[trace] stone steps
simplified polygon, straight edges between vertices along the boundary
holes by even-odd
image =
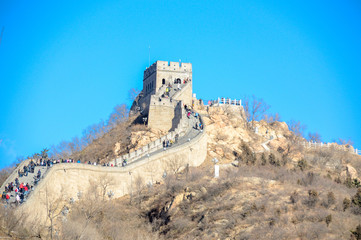
[[[42,178],[47,170],[47,167],[45,166],[36,166],[34,170],[34,173],[30,173],[30,172],[25,176],[19,177],[18,174],[15,175],[14,177],[5,182],[4,183],[2,187],[2,191],[9,183],[13,182],[14,185],[15,183],[15,179],[18,178],[20,184],[23,183],[26,185],[27,183],[31,186],[35,187],[35,183],[34,178],[37,174],[40,169]],[[10,197],[9,201],[10,203],[15,202],[15,199],[16,195],[15,191],[13,191],[10,193]],[[14,170],[17,173],[20,165],[19,167]],[[29,192],[30,194],[30,190],[29,188]]]

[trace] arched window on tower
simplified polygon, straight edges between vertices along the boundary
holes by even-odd
[[[165,79],[163,77],[162,82],[163,86],[165,83]]]

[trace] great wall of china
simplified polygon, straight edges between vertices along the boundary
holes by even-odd
[[[207,153],[207,138],[206,129],[201,116],[188,115],[184,105],[192,106],[192,100],[191,64],[185,64],[177,68],[179,63],[157,61],[152,67],[151,71],[146,69],[143,82],[147,85],[139,95],[138,99],[142,96],[142,112],[148,115],[148,125],[168,130],[167,134],[135,151],[116,158],[111,163],[116,167],[108,167],[76,163],[58,163],[47,169],[43,167],[37,167],[35,173],[39,168],[43,174],[41,180],[28,195],[26,200],[19,208],[22,213],[37,212],[36,218],[41,221],[46,219],[47,211],[44,205],[56,201],[61,201],[65,204],[71,200],[78,199],[79,194],[87,191],[91,184],[102,179],[111,179],[111,183],[108,189],[114,197],[119,197],[133,192],[135,178],[140,177],[145,184],[152,184],[161,180],[165,173],[175,171],[186,166],[198,166],[205,160]],[[30,162],[31,159],[21,162],[4,183],[0,190],[4,191],[6,183],[13,182],[18,175],[18,170]],[[170,148],[163,148],[163,141],[177,138],[177,140]],[[122,166],[122,162],[127,158],[127,165]],[[184,66],[188,67],[185,74],[178,71],[184,71]],[[202,128],[194,128],[194,126],[201,124]],[[31,174],[27,178],[29,182],[33,175]],[[150,87],[159,90],[150,91]],[[133,104],[133,115],[136,110]],[[169,67],[164,68],[166,62]],[[185,78],[180,80],[179,75]],[[149,80],[153,75],[153,79]]]

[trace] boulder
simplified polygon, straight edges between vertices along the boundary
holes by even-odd
[[[207,192],[206,188],[202,186],[200,189],[200,191],[204,194],[208,193]]]
[[[358,175],[356,170],[352,165],[348,164],[347,164],[341,174],[341,179],[344,180],[349,176],[352,178],[350,179],[358,179]]]
[[[121,148],[121,144],[118,142],[117,142],[114,147],[114,148],[113,152],[114,150],[114,155],[117,156],[121,155],[120,154]]]
[[[222,148],[220,147],[216,147],[215,151],[219,156],[223,156],[224,154],[224,152]]]
[[[184,194],[181,194],[177,195],[173,200],[173,204],[172,202],[171,208],[173,208],[177,206],[182,202],[185,197]]]

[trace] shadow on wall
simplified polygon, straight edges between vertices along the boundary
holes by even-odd
[[[182,103],[181,101],[179,102],[178,103],[174,109],[174,118],[172,120],[172,129],[171,127],[170,131],[173,131],[178,127],[182,117]]]
[[[149,117],[142,115],[138,115],[140,116],[137,116],[131,124],[132,125],[143,124],[141,125],[147,124],[148,118]]]

